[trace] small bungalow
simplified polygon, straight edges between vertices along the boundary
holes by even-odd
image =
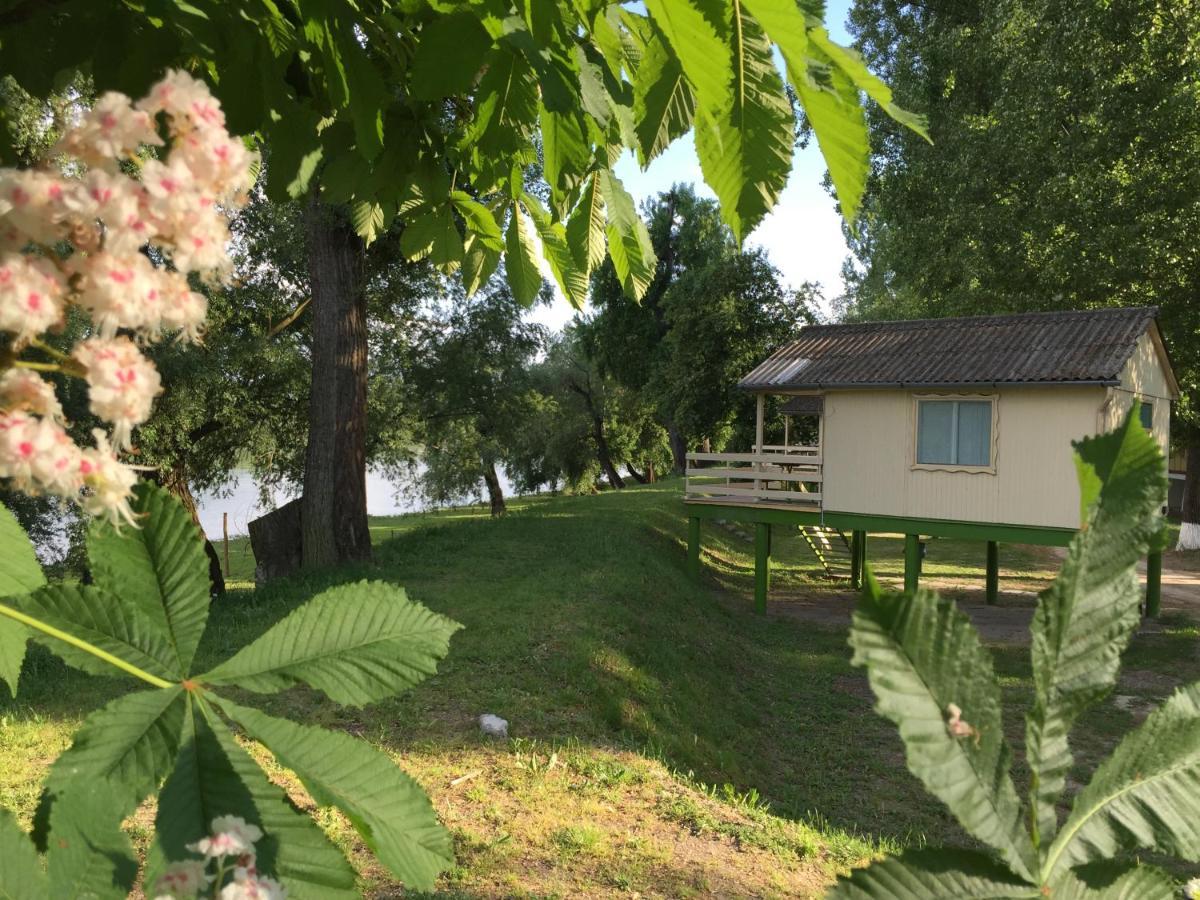
[[[997,597],[1000,542],[1066,545],[1080,523],[1080,496],[1069,442],[1117,426],[1137,398],[1142,422],[1168,453],[1171,404],[1180,394],[1152,308],[1109,308],[1096,310],[811,326],[741,379],[739,387],[757,396],[756,442],[750,453],[689,453],[685,497],[689,526],[689,561],[698,573],[701,520],[718,518],[753,522],[756,526],[756,604],[765,610],[772,525],[799,526],[815,550],[841,542],[849,554],[852,579],[858,584],[869,531],[906,535],[905,584],[917,586],[923,536],[975,539],[987,543],[987,589],[989,602]],[[1159,553],[1149,559],[1148,611],[1156,609]],[[767,443],[769,407],[783,420],[770,423],[775,443]]]

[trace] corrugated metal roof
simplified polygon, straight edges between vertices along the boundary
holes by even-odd
[[[778,409],[781,414],[794,416],[803,415],[820,415],[823,411],[823,397],[819,395],[798,395],[790,398]]]
[[[1156,317],[1156,308],[1122,308],[815,326],[803,327],[796,339],[768,358],[739,382],[741,388],[751,390],[787,390],[868,387],[980,386],[997,384],[1076,383],[1115,384],[1138,339]]]

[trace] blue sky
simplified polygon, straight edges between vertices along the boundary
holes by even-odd
[[[821,283],[827,301],[842,293],[841,265],[848,252],[833,201],[822,185],[825,166],[814,141],[806,150],[797,150],[790,179],[776,207],[747,239],[747,246],[763,246],[788,285],[797,286],[806,280]],[[693,183],[701,194],[713,196],[703,180],[690,134],[674,144],[642,172],[632,154],[628,154],[616,165],[616,172],[638,202],[679,182]],[[829,0],[827,22],[831,35],[842,44],[850,42],[845,26],[851,0]],[[572,318],[573,309],[559,296],[552,307],[538,309],[532,315],[533,319],[558,329]]]

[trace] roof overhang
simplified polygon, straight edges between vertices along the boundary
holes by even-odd
[[[1156,319],[1152,319],[1149,324],[1148,332],[1155,347],[1162,368],[1172,392],[1172,400],[1178,400],[1181,392],[1179,383],[1175,375],[1171,361]]]
[[[739,388],[750,393],[779,394],[833,390],[932,390],[993,389],[1035,387],[1076,387],[1080,386],[1103,387],[1120,386],[1120,379],[1086,380],[980,382],[886,382],[872,383],[858,382],[836,383],[790,384],[786,386],[755,384],[738,384]]]

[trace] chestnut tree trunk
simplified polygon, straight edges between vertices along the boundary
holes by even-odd
[[[490,513],[492,517],[498,517],[506,513],[506,504],[503,491],[494,462],[490,460],[483,460],[483,475],[488,491],[490,506]]]
[[[371,557],[366,500],[366,416],[367,360],[365,276],[365,246],[342,211],[324,204],[313,197],[306,208],[305,220],[312,301],[312,377],[302,510],[302,565],[312,568]]]

